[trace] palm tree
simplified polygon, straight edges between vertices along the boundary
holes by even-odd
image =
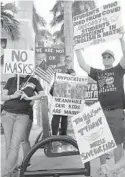
[[[43,39],[47,39],[48,37],[52,37],[52,35],[48,30],[44,29],[39,29],[36,35],[36,40],[35,38],[36,45],[41,46],[39,47],[44,47],[44,44]]]
[[[43,43],[42,39],[45,38],[52,36],[52,35],[46,28],[45,30],[46,22],[43,17],[42,17],[37,13],[34,3],[33,5],[33,28],[36,35],[36,39],[35,40],[37,41],[35,41],[38,45],[38,43],[43,45]]]
[[[35,33],[38,34],[39,30],[39,27],[45,27],[46,23],[44,19],[42,18],[44,17],[42,17],[38,14],[34,5],[33,6],[33,28]]]
[[[55,32],[54,35],[57,38],[61,39],[62,42],[64,42],[64,2],[62,1],[57,1],[51,10],[51,11],[53,14],[53,18],[50,24],[53,27],[59,24],[61,24],[61,26],[60,30]],[[83,13],[94,8],[95,8],[95,4],[94,0],[92,1],[93,0],[87,1],[78,1],[76,0],[72,5],[72,16],[75,16],[81,13]]]
[[[15,19],[14,14],[18,12],[17,11],[15,5],[12,3],[3,4],[1,1],[1,31],[5,30],[11,38],[13,40],[18,40],[20,35],[19,28],[19,22]]]
[[[62,40],[63,44],[65,40],[64,37],[64,24],[62,24],[61,27],[61,29],[53,33],[54,38],[58,40],[59,38],[61,42]]]

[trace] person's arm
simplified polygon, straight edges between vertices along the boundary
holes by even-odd
[[[11,95],[8,95],[8,92],[12,84],[14,78],[9,78],[3,89],[1,96],[1,101],[7,101],[12,99],[16,99],[16,98],[20,97],[20,91],[14,91],[16,92]]]
[[[46,96],[45,92],[44,91],[40,91],[38,94],[33,96],[29,97],[23,92],[20,99],[23,99],[31,101],[35,100],[39,100],[42,96]]]
[[[123,56],[120,61],[120,64],[124,70],[125,68],[125,47],[124,34],[121,39],[120,37],[121,48],[122,47]]]
[[[35,100],[39,100],[42,96],[46,96],[45,92],[44,92],[42,87],[39,81],[36,79],[35,82],[36,82],[36,86],[35,90],[34,90],[37,94],[30,97],[29,97],[23,92],[22,91],[21,99],[30,100],[30,101]]]
[[[80,67],[89,74],[90,74],[91,67],[85,62],[82,54],[81,50],[76,50],[76,52],[75,50],[76,54]]]
[[[29,97],[23,92],[20,99],[23,99],[31,101],[35,100],[39,100],[42,96],[46,96],[45,92],[44,91],[40,91],[38,94],[33,96]]]
[[[20,97],[20,91],[17,91],[13,94],[12,95],[8,95],[8,90],[6,89],[4,90],[3,91],[1,97],[1,101],[7,101],[12,99],[16,99],[16,98]]]

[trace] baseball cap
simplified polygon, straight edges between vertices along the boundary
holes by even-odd
[[[105,50],[102,54],[103,57],[105,54],[109,54],[110,55],[114,58],[114,53],[110,50]]]

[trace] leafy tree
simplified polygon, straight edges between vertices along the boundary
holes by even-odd
[[[1,1],[1,18],[0,16],[1,22],[1,30],[5,30],[11,38],[13,40],[18,40],[20,35],[19,28],[19,23],[15,18],[14,14],[18,12],[17,11],[15,5],[12,3],[3,4]]]

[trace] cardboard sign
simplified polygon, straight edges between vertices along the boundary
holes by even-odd
[[[35,67],[34,54],[34,52],[29,50],[21,50],[9,49],[5,49],[4,52],[4,66],[3,73],[6,74],[19,74],[32,75],[33,72]]]
[[[51,110],[51,114],[60,115],[65,115],[70,116],[78,114],[83,108],[84,106],[84,100],[79,99],[75,99],[60,97],[53,97],[52,99]]]
[[[87,107],[86,106],[82,112],[72,117],[71,119],[76,138],[80,152],[81,158],[82,158],[82,162],[85,163],[110,151],[116,148],[116,144],[114,140],[109,127],[102,109],[100,103],[98,102],[94,104],[91,106]]]
[[[82,77],[74,76],[66,74],[57,73],[56,76],[54,87],[52,103],[51,108],[51,112],[52,114],[63,115],[73,115],[77,114],[82,110],[84,103],[85,91],[86,93],[87,87],[87,75],[86,77]]]
[[[36,47],[36,54],[35,52],[36,60],[36,66],[37,66],[44,60],[46,61],[48,65],[51,65],[55,72],[61,73],[65,73],[65,52],[64,48],[60,49],[53,48],[47,47],[46,48]]]
[[[75,49],[79,49],[87,47],[94,44],[98,44],[109,40],[113,40],[121,37],[122,36],[121,32],[122,28],[121,19],[121,8],[119,2],[115,1],[98,8],[96,8],[92,10],[87,12],[73,17],[74,35],[74,37]]]
[[[98,93],[97,84],[95,83],[88,83],[87,86],[87,92],[85,94],[85,100],[90,101],[94,101],[98,100]]]

